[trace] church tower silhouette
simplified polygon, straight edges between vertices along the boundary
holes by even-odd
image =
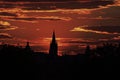
[[[30,52],[32,52],[32,50],[30,46],[29,42],[27,42],[25,47],[25,51]]]
[[[52,56],[57,56],[58,50],[58,46],[55,35],[55,32],[53,30],[52,40],[50,44],[49,54]]]
[[[27,50],[31,49],[28,41],[26,44],[26,45],[25,49],[29,49]]]

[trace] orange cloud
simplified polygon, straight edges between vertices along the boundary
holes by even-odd
[[[8,26],[12,25],[9,23],[4,21],[0,21],[0,25]]]
[[[18,28],[19,27],[13,26],[8,22],[4,21],[0,21],[0,30],[14,30]]]
[[[34,23],[40,21],[38,20],[42,20],[55,21],[61,20],[64,21],[70,21],[72,19],[70,17],[66,17],[56,16],[20,16],[20,17],[6,18],[7,20],[18,21],[26,22],[30,22]]]
[[[78,31],[83,32],[87,32],[100,34],[113,35],[113,34],[116,35],[116,34],[119,35],[120,33],[115,33],[117,32],[112,33],[104,31],[99,31],[95,30],[85,29],[81,27],[76,27],[73,29],[69,31],[75,32],[73,31],[77,32],[75,31],[80,32]]]

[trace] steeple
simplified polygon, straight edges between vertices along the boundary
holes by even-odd
[[[30,47],[29,42],[27,42],[26,45],[26,49],[29,49]]]
[[[29,42],[27,42],[26,45],[25,50],[28,51],[32,51],[31,48],[29,44]]]
[[[53,56],[57,56],[58,51],[58,47],[55,35],[55,31],[53,31],[52,40],[50,44],[49,54]]]
[[[52,42],[56,42],[55,33],[55,31],[53,31],[52,40]]]

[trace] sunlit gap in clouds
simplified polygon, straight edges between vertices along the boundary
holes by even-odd
[[[90,43],[86,40],[81,39],[83,38],[56,38],[58,45],[58,53],[60,56],[63,55],[72,55],[83,54],[85,50],[86,46],[86,42]],[[37,52],[44,52],[48,53],[49,51],[49,49],[52,38],[39,38],[36,40],[31,41],[34,42],[34,45],[32,45],[33,49]],[[95,45],[91,45],[91,48],[95,48],[96,46]]]
[[[39,38],[39,39],[33,41],[35,44],[31,46],[35,46],[33,47],[36,52],[41,52],[42,51],[42,52],[46,52],[47,53],[49,52],[50,43],[51,43],[52,38]],[[58,50],[58,53],[61,56],[62,55],[62,51],[64,46],[65,47],[65,46],[69,46],[69,44],[68,43],[64,43],[62,42],[64,40],[64,38],[56,38],[58,45],[59,48],[58,49],[60,49]],[[36,46],[36,47],[35,47]]]

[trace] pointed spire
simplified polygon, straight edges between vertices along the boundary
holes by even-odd
[[[55,31],[53,29],[52,41],[52,42],[56,42]]]
[[[58,51],[58,47],[55,35],[55,31],[53,30],[52,40],[50,44],[49,54],[52,56],[57,56]]]

